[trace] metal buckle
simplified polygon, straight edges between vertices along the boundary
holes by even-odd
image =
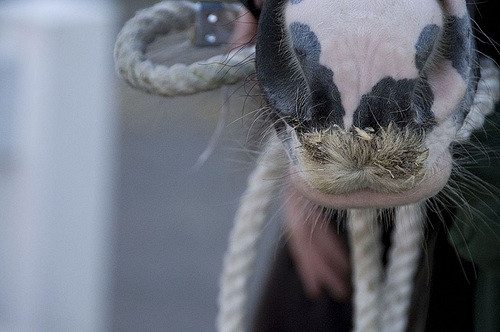
[[[203,1],[198,3],[195,18],[195,22],[194,45],[198,47],[213,46],[219,46],[228,43],[232,34],[234,22],[242,8],[242,5],[231,3],[227,4],[216,1]]]

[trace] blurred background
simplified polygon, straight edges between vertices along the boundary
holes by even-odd
[[[249,127],[253,120],[249,110],[257,108],[242,84],[209,93],[168,99],[149,95],[132,89],[115,77],[112,52],[116,35],[123,24],[136,10],[151,5],[157,1],[0,0],[0,331],[215,331],[218,284],[229,229],[255,155],[248,147]],[[219,53],[220,49],[196,48],[183,42],[186,36],[179,35],[159,42],[151,51],[152,57],[165,62],[192,62]],[[222,135],[208,160],[200,167],[195,166],[215,130],[223,103],[229,110]]]

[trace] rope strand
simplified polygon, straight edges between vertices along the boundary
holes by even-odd
[[[392,236],[392,245],[389,252],[389,264],[386,274],[386,278],[383,289],[381,309],[380,314],[381,316],[380,331],[404,331],[407,325],[409,309],[413,290],[414,280],[421,254],[421,248],[423,241],[423,233],[425,217],[424,212],[424,204],[416,204],[397,208],[394,222],[395,226]]]
[[[241,200],[239,209],[236,215],[234,225],[230,235],[228,248],[224,260],[224,266],[221,281],[221,288],[219,296],[219,312],[217,322],[219,332],[240,332],[245,330],[245,320],[247,296],[246,286],[254,266],[255,256],[257,252],[256,244],[266,219],[266,211],[278,186],[278,182],[283,173],[284,155],[281,143],[275,138],[270,142],[258,161],[257,167],[248,178],[248,186]]]
[[[361,210],[359,209],[348,210],[348,230],[351,252],[353,270],[354,302],[354,331],[377,331],[378,327],[378,308],[380,301],[380,287],[382,279],[382,255],[381,232],[380,228],[377,222],[377,211],[372,209]]]

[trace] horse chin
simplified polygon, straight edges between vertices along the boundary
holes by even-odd
[[[426,166],[425,174],[422,180],[413,187],[405,191],[394,193],[381,192],[371,189],[362,189],[348,193],[340,194],[325,193],[313,187],[303,178],[296,174],[301,174],[297,166],[292,166],[289,173],[297,176],[290,176],[290,181],[295,188],[311,201],[319,205],[331,208],[340,209],[350,209],[354,208],[358,209],[371,208],[387,208],[413,204],[424,201],[434,196],[444,188],[450,176],[452,167],[452,160],[451,155],[447,150],[438,157],[434,159],[434,164]]]

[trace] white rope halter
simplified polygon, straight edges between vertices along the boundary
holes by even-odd
[[[114,53],[115,62],[117,70],[124,79],[134,87],[151,93],[166,96],[186,95],[216,89],[224,85],[230,85],[238,82],[255,72],[254,55],[256,49],[252,46],[234,50],[227,54],[213,57],[207,60],[194,63],[190,65],[180,64],[169,66],[154,63],[146,57],[147,48],[157,37],[177,31],[185,31],[194,24],[194,17],[198,4],[186,1],[165,1],[137,13],[135,17],[128,21],[118,35]]]
[[[348,210],[348,228],[353,267],[354,303],[354,327],[356,331],[402,331],[406,328],[411,295],[413,290],[413,281],[420,256],[425,218],[423,203],[396,208],[396,213],[388,266],[384,274],[382,263],[381,227],[377,222],[377,210]],[[116,68],[123,78],[136,88],[152,93],[165,96],[185,95],[218,88],[223,85],[236,83],[254,72],[254,47],[249,47],[190,65],[178,64],[170,67],[152,63],[146,56],[146,49],[158,36],[186,29],[192,25],[197,4],[184,1],[164,1],[139,13],[125,25],[118,37],[115,50]],[[219,331],[238,332],[246,330],[246,314],[247,284],[252,271],[257,250],[257,243],[266,219],[266,212],[280,179],[284,175],[285,156],[283,147],[277,138],[273,137],[259,159],[257,166],[248,179],[248,187],[241,200],[229,241],[228,249],[225,256],[219,299],[220,310],[217,321]],[[483,125],[485,116],[491,113],[500,96],[500,77],[498,69],[492,61],[482,60],[481,77],[472,108],[457,135],[457,140],[467,140],[473,131]]]

